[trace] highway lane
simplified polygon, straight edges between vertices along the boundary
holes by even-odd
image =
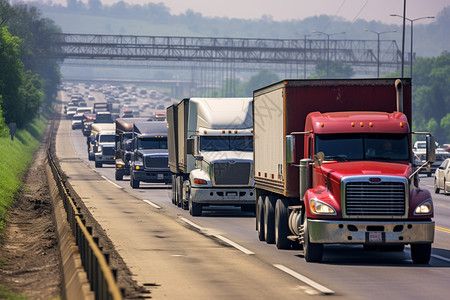
[[[202,217],[194,218],[184,211],[171,204],[170,197],[170,191],[167,186],[148,184],[142,184],[142,188],[138,190],[132,190],[126,177],[124,181],[114,181],[114,166],[95,169],[93,162],[88,162],[84,136],[78,131],[69,131],[70,141],[78,156],[92,169],[107,178],[111,189],[115,188],[140,200],[148,200],[157,205],[171,218],[181,222],[180,216],[197,224],[208,234],[223,236],[242,246],[253,253],[245,255],[250,261],[255,259],[273,267],[266,270],[268,274],[267,289],[275,287],[281,291],[282,287],[277,285],[274,277],[284,276],[276,266],[285,266],[330,290],[334,292],[330,297],[337,298],[341,296],[347,299],[378,299],[383,297],[392,298],[413,299],[431,297],[438,299],[444,299],[448,290],[450,259],[450,233],[445,229],[450,229],[448,214],[449,212],[450,196],[436,195],[435,199],[436,216],[435,220],[437,225],[436,238],[433,249],[433,257],[430,264],[425,266],[412,264],[408,248],[403,253],[391,252],[365,251],[362,247],[326,246],[324,262],[319,264],[308,264],[304,260],[299,250],[277,250],[274,245],[268,245],[257,240],[255,229],[255,221],[252,215],[235,208],[223,208],[207,209]],[[320,287],[302,284],[302,293],[320,293]],[[108,217],[102,216],[102,208],[97,205],[93,208],[94,214],[98,213],[101,222],[108,222]],[[422,178],[422,187],[428,187],[429,178]],[[145,202],[152,209],[156,209]],[[249,294],[247,298],[253,298]]]

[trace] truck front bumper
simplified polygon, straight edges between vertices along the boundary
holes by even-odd
[[[434,229],[435,225],[434,221],[377,221],[323,220],[308,219],[308,229],[311,243],[338,244],[372,244],[377,245],[396,244],[432,243],[434,240]]]
[[[170,183],[172,180],[172,176],[170,172],[171,171],[167,171],[139,170],[133,170],[133,178],[136,180],[149,183]]]
[[[254,188],[221,188],[197,188],[191,187],[190,191],[193,202],[197,203],[213,205],[236,205],[251,204],[255,204],[255,192]]]
[[[102,155],[102,153],[95,153],[95,161],[104,164],[115,164],[115,160],[114,156],[106,155]]]

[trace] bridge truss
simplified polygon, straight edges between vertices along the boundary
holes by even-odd
[[[202,82],[227,78],[232,78],[242,73],[254,73],[264,69],[277,73],[281,78],[302,78],[311,74],[314,70],[316,64],[325,61],[339,61],[352,66],[356,76],[361,77],[375,77],[378,64],[382,74],[400,69],[401,60],[401,52],[394,40],[381,40],[379,44],[376,40],[292,39],[219,38],[155,36],[97,35],[89,34],[61,34],[58,38],[60,51],[57,56],[63,60],[66,65],[109,67],[146,68],[179,71],[182,77],[190,76],[193,81]],[[378,45],[380,49],[380,60],[376,55]],[[216,85],[210,81],[209,85]]]

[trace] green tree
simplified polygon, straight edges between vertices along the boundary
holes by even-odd
[[[246,96],[250,97],[253,96],[253,91],[268,85],[276,82],[279,81],[279,77],[274,73],[271,72],[267,70],[261,70],[260,72],[250,78],[250,79],[245,86]]]
[[[419,58],[414,65],[413,92],[413,130],[418,131],[422,131],[427,130],[431,132],[439,143],[444,143],[449,142],[450,134],[450,129],[448,113],[450,110],[450,52],[444,52],[441,56],[434,58]]]
[[[354,76],[354,72],[351,66],[342,62],[338,61],[321,61],[316,66],[316,73],[309,78],[317,78],[315,79],[323,78],[323,79],[327,78],[327,68],[328,70],[328,78],[336,78],[338,79],[351,78]]]
[[[20,45],[22,41],[18,38],[11,35],[6,27],[0,27],[0,66],[2,66],[0,69],[0,94],[2,97],[1,105],[3,110],[3,115],[7,124],[11,122],[18,122],[19,116],[23,104],[20,100],[19,89],[23,81],[23,76],[22,72],[23,64],[20,58]]]

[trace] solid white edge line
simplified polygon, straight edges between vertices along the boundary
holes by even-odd
[[[431,254],[431,256],[437,259],[439,259],[450,263],[450,259],[439,255]]]
[[[152,206],[158,209],[161,209],[161,207],[152,202],[148,200],[143,200],[143,201]]]
[[[230,240],[220,235],[213,235],[217,238],[223,241],[239,250],[244,253],[248,255],[254,255],[255,253],[245,248]]]
[[[101,175],[101,177],[110,183],[117,187],[121,189],[122,189],[124,188],[119,185],[115,183],[106,177],[107,176]]]
[[[334,294],[335,292],[323,286],[304,276],[282,265],[278,264],[274,264],[273,266],[290,275],[308,285],[319,291],[320,293],[329,295],[330,294]]]
[[[188,224],[196,228],[201,231],[204,231],[204,229],[200,226],[187,219],[183,217],[179,217],[179,219]]]
[[[251,255],[256,254],[251,251],[224,237],[220,235],[212,235],[215,237],[232,246],[237,249],[246,254]],[[197,224],[183,217],[179,217],[179,219],[188,224],[192,226],[201,231],[205,231],[205,229]]]

